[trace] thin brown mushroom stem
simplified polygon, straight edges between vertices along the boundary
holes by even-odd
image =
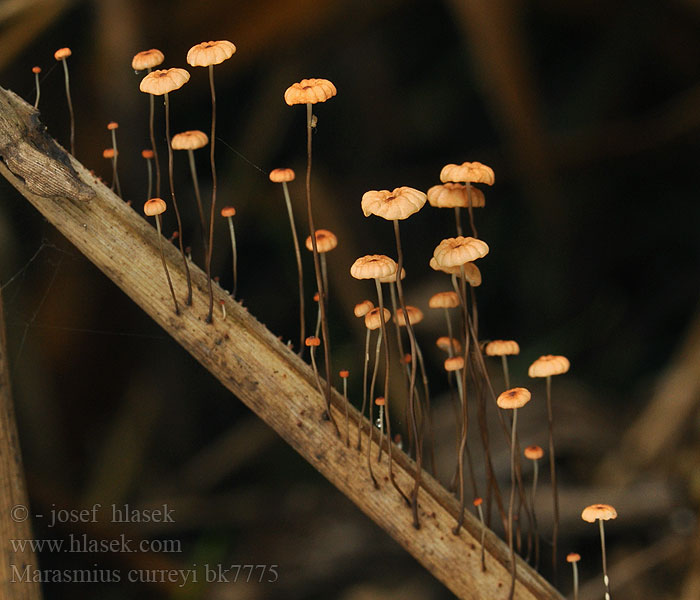
[[[605,541],[604,526],[603,519],[598,519],[599,525],[601,544],[602,557],[603,577],[605,588],[605,600],[611,600],[609,578],[607,572],[606,550],[605,545]]]
[[[121,187],[118,175],[117,165],[118,157],[118,151],[116,137],[116,129],[111,129],[111,134],[113,153],[112,161],[113,173],[113,184],[116,188],[116,192],[119,197],[122,197]]]
[[[237,289],[237,252],[235,232],[233,221],[232,217],[227,217],[231,241],[232,249],[232,258],[233,282],[233,286],[231,295],[235,300]]]
[[[579,600],[579,581],[578,570],[576,561],[572,561],[573,583],[573,600]]]
[[[516,565],[514,543],[513,518],[513,511],[515,498],[516,480],[516,470],[515,465],[517,417],[518,410],[516,407],[513,412],[511,435],[511,486],[508,510],[508,527],[507,531],[509,548],[511,561],[511,587],[509,593],[509,600],[514,597],[516,574]]]
[[[447,328],[448,335],[450,342],[448,349],[448,353],[449,357],[453,357],[456,353],[455,340],[453,336],[453,332],[451,320],[448,307],[444,307],[443,309],[445,316]]]
[[[374,425],[373,424],[373,406],[374,402],[370,399],[374,397],[374,393],[379,367],[379,362],[381,354],[381,345],[383,336],[381,330],[378,331],[375,353],[375,358],[372,377],[370,386],[369,417],[368,447],[367,452],[367,459],[370,476],[376,489],[379,489],[379,485],[373,474],[371,456],[371,446],[373,438]],[[381,442],[379,446],[381,449]]]
[[[555,456],[553,432],[553,413],[551,397],[551,376],[546,376],[546,395],[548,422],[549,463],[550,465],[550,475],[553,494],[553,513],[554,519],[552,537],[552,565],[555,583],[557,579],[557,549],[559,522],[559,505],[557,481],[555,463]]]
[[[476,499],[475,502],[482,527],[481,536],[481,544],[480,542],[481,550],[480,556],[481,560],[481,568],[482,572],[486,570],[485,559],[485,546],[484,546],[486,531],[487,527],[485,522],[484,517],[483,511],[481,506],[481,502],[476,503]],[[481,500],[479,497],[477,500]]]
[[[430,463],[431,470],[433,475],[437,477],[437,471],[435,459],[434,444],[434,431],[431,408],[428,378],[423,356],[420,346],[416,339],[416,349],[419,369],[420,369],[424,392],[425,402],[425,418],[428,429],[428,436],[427,443],[429,451]]]
[[[63,64],[66,93],[70,119],[70,141],[71,155],[75,156],[75,124],[74,113],[70,89],[69,71],[68,70],[67,61],[64,57],[61,61]]]
[[[472,198],[472,191],[471,184],[467,182],[466,184],[467,188],[468,208],[469,221],[472,234],[473,237],[478,239],[478,233],[476,229],[475,224],[473,213]]]
[[[316,346],[310,346],[310,354],[311,360],[316,382],[319,391],[323,396],[323,386],[321,382],[317,367],[317,364],[315,358],[315,350]]]
[[[171,196],[178,226],[178,240],[186,276],[188,290],[187,297],[185,302],[188,306],[192,304],[192,285],[189,267],[183,244],[183,234],[181,218],[175,195],[173,167],[173,153],[171,145],[170,128],[169,120],[170,116],[169,97],[169,93],[164,93],[165,111],[165,118],[166,138],[168,150],[168,160],[169,180]]]
[[[154,96],[152,94],[148,94],[149,98],[149,133],[151,144],[151,149],[153,153],[153,159],[155,164],[156,180],[156,197],[160,197],[161,179],[161,173],[157,148],[155,135],[154,124],[155,100]],[[148,68],[146,73],[151,73],[152,69]]]
[[[538,460],[533,460],[533,481],[531,491],[531,497],[530,504],[532,508],[532,530],[534,541],[535,560],[534,565],[537,571],[539,567],[540,549],[538,527],[535,509],[535,497],[537,488],[539,467],[538,466]]]
[[[318,337],[320,333],[322,321],[321,320],[320,294],[317,292],[313,299],[317,302],[317,315],[315,327],[314,334]]]
[[[390,282],[389,287],[393,313],[395,317],[393,324],[396,332],[397,344],[400,359],[405,356],[405,352],[399,324],[396,315],[398,315],[398,303],[396,295],[396,286]],[[406,385],[410,387],[410,365],[402,360],[400,360],[405,377]],[[408,451],[409,457],[412,453],[414,448],[414,441],[413,430],[409,426],[408,431]],[[406,393],[408,393],[408,388],[407,386]]]
[[[146,157],[147,170],[148,178],[148,186],[147,199],[152,197],[151,195],[152,191],[153,177],[153,171],[151,163],[151,158]],[[153,96],[149,94],[149,98],[153,99]]]
[[[384,347],[385,357],[384,389],[386,419],[387,425],[389,477],[394,487],[409,505],[411,504],[409,499],[398,485],[394,477],[393,469],[392,450],[393,445],[391,436],[389,386],[390,364],[390,359],[388,339],[386,328],[386,322],[384,316],[384,302],[381,284],[378,278],[375,278],[375,282],[378,299],[378,304],[380,319],[380,327],[382,335]],[[370,417],[370,428],[372,421]],[[397,272],[400,272],[400,266]]]
[[[420,487],[422,472],[422,436],[417,427],[417,419],[414,395],[417,371],[417,355],[415,334],[407,310],[400,277],[403,264],[403,256],[398,219],[393,219],[397,251],[397,264],[396,285],[400,305],[406,319],[406,327],[409,336],[411,360],[411,372],[408,397],[409,403],[408,409],[409,417],[409,424],[414,434],[416,449],[416,473],[414,486],[411,499],[414,528],[420,529],[420,522],[418,516],[418,492]]]
[[[188,159],[197,205],[200,222],[200,231],[204,245],[205,253],[207,252],[206,225],[204,216],[200,190],[199,185],[193,149],[187,149]]]
[[[303,341],[305,338],[305,306],[304,295],[303,272],[302,262],[299,241],[294,219],[293,211],[290,196],[288,189],[287,182],[283,180],[282,184],[286,206],[291,227],[296,258],[298,275],[299,299],[300,329],[300,349],[298,353],[302,357],[304,345]]]
[[[158,235],[158,240],[160,251],[161,257],[167,280],[169,287],[173,300],[175,308],[175,314],[179,316],[180,312],[178,304],[169,272],[165,259],[163,247],[163,239],[161,227],[161,215],[155,215],[155,217]]]
[[[212,180],[212,187],[209,223],[209,232],[208,241],[206,245],[206,268],[208,284],[209,298],[209,310],[206,320],[207,324],[212,322],[213,308],[213,290],[211,274],[211,267],[213,248],[213,242],[214,220],[217,190],[217,180],[215,160],[216,110],[216,98],[214,82],[214,65],[209,65],[208,69],[210,89],[212,104],[212,114],[210,144],[210,160]],[[325,376],[329,377],[328,371]]]
[[[347,390],[347,380],[348,376],[347,374],[344,376],[342,376],[343,384],[343,394],[345,411],[346,427],[346,447],[350,448],[349,410],[349,402]]]
[[[306,198],[307,210],[317,286],[319,293],[319,303],[321,319],[321,330],[324,348],[326,383],[325,393],[327,412],[328,417],[335,427],[338,436],[340,436],[340,431],[330,410],[331,396],[331,383],[330,379],[331,369],[330,342],[326,311],[325,291],[324,287],[317,242],[312,210],[311,195],[312,142],[313,122],[312,103],[306,103],[307,121],[307,159],[306,182]]]
[[[501,357],[502,366],[504,375],[505,388],[510,390],[510,381],[508,363],[507,359],[507,355],[503,354]]]
[[[365,412],[367,401],[367,390],[368,368],[370,357],[370,344],[371,330],[366,327],[364,364],[363,373],[363,401],[359,419],[363,416]],[[361,451],[361,430],[362,430],[360,422],[358,420],[358,437],[357,450]]]
[[[40,82],[39,75],[40,71],[34,71],[35,84],[36,92],[36,96],[35,101],[33,107],[38,110],[41,89],[40,91]]]
[[[320,254],[320,258],[321,270],[324,287],[325,292],[324,299],[326,303],[328,303],[329,293],[329,287],[328,278],[327,265],[326,252]]]
[[[455,214],[456,230],[457,236],[463,236],[463,231],[461,221],[461,214],[460,207],[456,205],[455,210]]]

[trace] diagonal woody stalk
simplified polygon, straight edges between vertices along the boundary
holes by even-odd
[[[396,494],[374,490],[363,460],[354,449],[348,450],[331,426],[319,421],[312,405],[322,405],[310,368],[284,346],[277,338],[231,298],[222,297],[232,318],[217,320],[214,330],[199,317],[197,311],[186,311],[178,318],[173,317],[171,299],[162,285],[156,231],[92,176],[48,137],[33,108],[10,92],[0,90],[0,173],[80,250],[194,357],[359,507],[387,531],[460,599],[491,598],[508,577],[508,552],[504,542],[488,531],[485,541],[487,570],[482,572],[478,549],[481,536],[481,524],[468,513],[459,536],[443,535],[454,523],[459,508],[455,499],[428,474],[423,474],[420,498],[421,509],[427,516],[420,530],[415,530],[407,517],[403,500]],[[563,600],[562,596],[520,559],[515,594],[517,600]],[[404,488],[412,484],[414,465],[402,452],[393,454],[396,479]],[[206,306],[206,274],[194,266],[192,272],[196,292],[193,303],[201,309]],[[166,259],[173,271],[174,285],[185,287],[184,273],[176,267],[179,255],[174,247],[166,246]],[[339,419],[344,413],[343,398],[335,392],[330,409]],[[350,437],[357,436],[358,412],[351,406]],[[388,476],[388,466],[384,460],[374,468],[380,479]],[[366,419],[360,419],[363,429],[370,426]]]

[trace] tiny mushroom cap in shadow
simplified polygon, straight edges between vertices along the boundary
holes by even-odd
[[[528,375],[532,378],[553,376],[554,375],[563,374],[569,371],[570,363],[566,357],[554,355],[543,355],[531,364],[528,370]]]
[[[317,229],[315,233],[317,249],[319,253],[326,253],[336,248],[338,244],[337,236],[329,230],[323,229]],[[308,235],[305,242],[306,250],[313,251],[312,237]]]
[[[111,131],[111,130],[115,130],[118,129],[119,126],[117,122],[113,121],[112,121],[107,124],[107,129]]]
[[[406,314],[408,314],[408,319],[411,325],[417,324],[423,320],[424,316],[422,311],[416,307],[412,306],[406,306]],[[405,314],[402,308],[399,308],[396,313],[396,321],[399,326],[406,326],[406,319]]]
[[[377,279],[383,277],[395,276],[397,271],[398,266],[394,260],[385,255],[367,255],[357,259],[351,267],[350,272],[352,277],[356,279]]]
[[[161,64],[164,60],[164,55],[159,49],[150,49],[139,52],[132,58],[132,67],[135,71],[139,71],[151,68],[151,69]]]
[[[617,512],[613,506],[606,504],[598,503],[586,507],[582,512],[581,517],[584,521],[592,523],[599,519],[602,520],[608,520],[617,518]]]
[[[346,379],[349,377],[349,370],[344,369],[339,371],[339,375],[341,378]]]
[[[445,291],[443,292],[439,292],[433,295],[429,300],[429,307],[434,309],[445,308],[453,308],[459,306],[459,298],[456,292],[452,291]]]
[[[59,61],[67,58],[72,55],[72,52],[70,48],[66,47],[65,48],[61,48],[54,52],[54,58]]]
[[[580,554],[574,552],[570,552],[572,553],[567,554],[566,558],[567,562],[572,563],[579,562],[581,558]]]
[[[288,182],[295,180],[295,173],[293,169],[289,168],[276,168],[271,171],[269,175],[269,179],[273,182],[277,183]]]
[[[177,134],[172,138],[171,143],[173,150],[194,150],[199,149],[207,145],[209,140],[207,134],[199,130],[189,130]]]
[[[236,214],[236,210],[234,207],[230,206],[226,206],[221,209],[221,216],[224,217],[229,218],[227,217],[232,217]]]
[[[184,85],[190,78],[189,72],[180,68],[169,68],[171,69],[156,70],[149,73],[141,82],[139,87],[140,91],[154,95],[163,95],[178,89]]]
[[[456,371],[464,368],[464,358],[461,356],[457,356],[448,358],[444,362],[444,367],[446,371]]]
[[[163,213],[166,209],[166,205],[165,201],[160,198],[150,198],[144,205],[144,213],[148,216],[155,216]]]
[[[117,154],[113,148],[106,148],[108,149],[104,149],[102,154],[104,159],[110,159],[114,158]]]
[[[434,186],[428,189],[427,194],[427,200],[431,206],[441,208],[468,208],[471,195],[471,206],[474,208],[480,208],[485,206],[485,197],[482,191],[470,185],[470,191],[465,184],[448,182],[444,184]]]
[[[374,330],[381,328],[381,318],[378,306],[369,311],[364,317],[365,321],[365,325],[367,329]],[[387,323],[391,320],[391,313],[388,309],[384,308],[383,311],[384,318],[384,322]]]
[[[187,63],[194,67],[199,66],[204,67],[219,64],[230,58],[236,51],[236,47],[232,42],[225,40],[204,42],[191,47],[187,54]]]
[[[536,445],[527,446],[524,450],[524,455],[527,459],[532,460],[538,460],[542,458],[544,454],[543,450],[540,446]]]
[[[489,185],[493,185],[495,181],[494,171],[489,167],[479,162],[465,162],[460,165],[452,164],[445,165],[442,169],[440,175],[441,182],[445,183],[449,182],[472,183],[483,183]]]
[[[32,67],[32,72],[36,74],[42,73],[41,72],[41,67],[37,66],[33,66],[35,67]]]
[[[315,347],[320,346],[321,341],[319,340],[321,339],[316,336],[310,336],[305,339],[305,345],[308,347]]]
[[[482,281],[481,273],[478,267],[472,262],[468,262],[463,265],[464,270],[465,280],[473,287],[477,287],[481,285]],[[437,271],[441,271],[448,274],[461,276],[461,272],[460,265],[449,267],[439,265],[434,257],[431,257],[429,264],[432,269]]]
[[[316,78],[303,79],[299,82],[295,83],[286,90],[284,94],[284,100],[289,105],[304,104],[324,102],[337,94],[337,90],[333,83],[326,79]]]
[[[380,397],[375,398],[375,405],[380,406],[384,406],[385,404],[385,398],[380,396]]]
[[[487,244],[481,240],[471,237],[458,236],[453,238],[447,238],[441,241],[434,251],[434,256],[436,265],[441,268],[446,267],[455,267],[476,260],[485,256],[489,252],[489,248]]]
[[[359,318],[365,316],[368,312],[374,308],[373,302],[369,300],[365,300],[355,305],[354,310],[354,315]]]
[[[392,283],[396,281],[396,274],[394,273],[393,275],[382,277],[379,278],[380,283]],[[402,267],[400,275],[400,280],[404,280],[406,276],[406,272],[404,268]]]
[[[461,352],[461,343],[455,338],[450,339],[450,337],[446,336],[440,336],[436,341],[436,346],[441,350],[447,352],[453,347],[455,352]]]
[[[531,397],[530,391],[522,387],[517,387],[505,391],[500,394],[497,399],[497,405],[503,409],[514,409],[521,408],[530,401]]]
[[[375,215],[388,220],[400,220],[405,219],[417,212],[423,207],[426,201],[426,194],[414,188],[405,186],[396,188],[392,191],[386,190],[372,190],[365,193],[362,198],[361,205],[364,216]]]
[[[142,150],[141,154],[144,159],[152,159],[154,158],[154,154],[153,150],[149,149],[145,149],[143,150]]]
[[[518,343],[513,340],[494,340],[485,345],[485,354],[489,356],[496,356],[517,355],[521,352]]]

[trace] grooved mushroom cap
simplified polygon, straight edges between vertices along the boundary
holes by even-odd
[[[393,191],[385,190],[372,190],[365,193],[362,198],[361,205],[363,212],[366,217],[372,214],[390,220],[400,220],[405,219],[417,212],[422,208],[426,201],[426,194],[416,189],[406,186],[402,186],[394,189]]]
[[[483,183],[489,185],[493,185],[495,181],[494,171],[489,167],[479,162],[465,162],[460,165],[452,164],[445,165],[442,169],[440,175],[440,180],[444,183],[449,182],[472,183]]]
[[[114,158],[117,154],[113,148],[106,148],[108,149],[104,149],[102,154],[104,159],[110,159]]]
[[[227,218],[232,217],[236,214],[236,210],[234,207],[230,206],[226,206],[221,209],[221,216]]]
[[[367,329],[374,330],[381,328],[381,317],[378,307],[367,312],[364,318],[365,320],[365,325]],[[391,320],[391,314],[388,309],[384,308],[383,311],[384,318],[384,322],[387,323]]]
[[[512,340],[493,340],[486,345],[485,350],[485,354],[489,356],[494,356],[517,355],[521,352],[518,343]]]
[[[325,253],[330,251],[337,247],[338,241],[336,235],[330,231],[325,229],[318,229],[315,233],[317,249],[319,253]],[[313,251],[312,239],[311,236],[307,236],[305,243],[307,250]]]
[[[416,307],[412,306],[406,306],[406,314],[408,314],[408,319],[411,325],[416,324],[422,321],[424,317],[423,312]],[[403,309],[399,308],[396,313],[396,321],[399,326],[406,326],[406,318]]]
[[[582,511],[581,518],[585,521],[592,523],[599,519],[602,520],[608,520],[617,518],[617,512],[613,506],[606,504],[599,503],[588,506]]]
[[[277,183],[288,182],[295,180],[295,173],[293,169],[289,168],[276,168],[271,171],[269,175],[269,179],[273,182]]]
[[[352,277],[356,279],[378,279],[376,278],[395,276],[398,266],[394,260],[385,255],[367,255],[357,259],[351,267],[350,272]]]
[[[461,356],[456,356],[448,358],[444,361],[444,367],[446,371],[455,371],[460,370],[464,368],[464,358]]]
[[[144,205],[144,213],[148,216],[155,216],[163,213],[166,209],[166,205],[165,201],[160,198],[150,198]]]
[[[199,149],[207,145],[209,140],[208,135],[199,130],[189,130],[177,134],[172,138],[171,143],[173,150],[194,150]]]
[[[566,561],[570,563],[574,563],[579,562],[581,558],[580,554],[572,552],[572,553],[567,554],[566,559]]]
[[[156,70],[149,73],[141,82],[139,87],[140,91],[154,95],[163,95],[178,89],[184,85],[190,78],[189,72],[180,68],[169,68],[171,69]]]
[[[517,387],[505,391],[500,394],[497,399],[497,405],[503,409],[514,409],[521,408],[531,400],[531,393],[525,388],[521,387]]]
[[[468,262],[463,265],[464,269],[465,279],[472,287],[476,287],[480,286],[482,282],[482,278],[480,270],[474,263]],[[460,266],[446,267],[438,265],[434,257],[432,257],[429,264],[432,269],[437,271],[441,271],[447,274],[461,276],[461,271]]]
[[[152,150],[150,149],[145,149],[143,150],[142,150],[141,154],[144,159],[152,159],[154,158],[154,154]]]
[[[333,83],[326,79],[314,78],[303,79],[299,82],[295,83],[286,90],[284,94],[284,100],[289,105],[303,104],[324,102],[337,94],[337,90]]]
[[[453,308],[459,306],[459,299],[457,293],[453,291],[445,291],[434,294],[429,300],[429,307],[438,309],[441,308]]]
[[[54,52],[54,58],[59,61],[67,58],[72,55],[72,52],[70,48],[66,47],[65,48],[61,48]]]
[[[461,344],[458,339],[452,338],[452,346],[451,346],[450,337],[446,336],[440,336],[436,341],[436,345],[441,351],[449,352],[451,347],[454,347],[454,352],[461,352]]]
[[[388,276],[379,278],[380,283],[392,283],[396,281],[396,275],[395,273],[392,275]],[[405,269],[402,266],[400,277],[401,280],[404,280],[406,275]]]
[[[219,64],[230,58],[236,51],[236,46],[231,42],[224,39],[219,41],[213,41],[203,42],[192,47],[187,54],[187,63],[194,67],[199,66],[204,67]]]
[[[305,345],[308,347],[315,347],[320,346],[321,341],[319,340],[321,339],[316,336],[310,336],[305,339]]]
[[[369,300],[365,300],[355,305],[354,310],[354,315],[359,318],[365,316],[368,312],[374,308],[373,302]]]
[[[437,266],[441,268],[458,266],[478,259],[483,257],[489,252],[489,248],[487,244],[481,240],[471,237],[458,236],[458,237],[443,239],[434,251],[434,257]]]
[[[569,371],[570,363],[566,357],[554,355],[543,355],[531,364],[528,370],[528,374],[530,378],[543,377],[547,377],[560,374],[563,374]]]
[[[139,71],[158,66],[164,61],[164,55],[160,50],[154,49],[150,49],[137,53],[132,60],[132,67],[135,71]]]
[[[427,199],[431,206],[442,208],[468,208],[471,195],[471,206],[474,208],[480,208],[485,206],[485,197],[482,191],[472,186],[468,189],[465,184],[448,182],[444,184],[431,187],[427,193]]]
[[[524,448],[524,456],[531,460],[538,460],[542,458],[544,454],[543,450],[540,446],[536,445],[532,445]]]

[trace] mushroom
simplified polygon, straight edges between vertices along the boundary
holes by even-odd
[[[495,178],[493,170],[489,167],[479,162],[465,162],[460,165],[453,164],[449,164],[443,167],[440,174],[440,180],[444,183],[461,183],[468,184],[466,189],[468,198],[467,204],[471,229],[473,237],[478,237],[474,221],[472,208],[477,205],[478,200],[473,200],[471,192],[473,188],[469,184],[474,183],[482,183],[490,186],[494,184]]]
[[[110,190],[115,191],[115,182],[116,180],[114,168],[114,162],[117,154],[113,148],[105,148],[102,153],[103,158],[111,161],[113,169],[112,182],[110,186]]]
[[[206,253],[207,241],[205,233],[206,228],[195,162],[194,157],[194,150],[202,148],[209,142],[207,135],[203,132],[198,130],[189,130],[177,134],[173,137],[171,143],[173,150],[186,150],[188,154],[189,165],[192,178],[200,221],[200,229]]]
[[[231,206],[226,206],[221,209],[221,216],[227,218],[230,233],[232,249],[233,277],[233,285],[232,296],[235,300],[237,288],[237,259],[236,242],[234,226],[232,217],[236,214],[235,208]]]
[[[316,336],[308,336],[305,341],[305,345],[310,348],[310,353],[312,364],[317,386],[321,394],[323,394],[323,387],[322,387],[317,367],[315,359],[315,348],[319,346],[321,342],[320,338]]]
[[[305,307],[304,296],[303,271],[299,241],[295,224],[292,206],[287,183],[295,180],[295,173],[293,169],[289,168],[276,168],[271,171],[268,178],[274,183],[281,183],[283,190],[289,220],[292,233],[298,272],[299,304],[300,320],[300,339],[304,340],[305,332]],[[303,355],[303,343],[300,348],[299,355]]]
[[[179,308],[167,266],[164,256],[162,241],[161,220],[160,216],[166,209],[166,202],[160,198],[150,198],[144,205],[144,213],[148,216],[154,216],[157,225],[158,239],[161,257],[166,276],[175,307],[175,314],[178,315],[180,314]]]
[[[34,109],[38,109],[39,102],[40,96],[40,84],[39,75],[41,72],[41,67],[37,66],[32,67],[32,72],[34,75],[35,84],[36,92],[36,96],[34,104]]]
[[[573,574],[573,600],[578,600],[579,596],[579,583],[577,563],[582,559],[578,553],[570,552],[572,553],[567,554],[566,559],[572,566]]]
[[[214,81],[214,66],[228,60],[236,51],[236,47],[232,42],[225,40],[204,42],[191,47],[187,54],[187,63],[194,67],[208,67],[209,80],[212,104],[212,114],[210,144],[210,157],[212,180],[212,188],[208,240],[205,246],[206,250],[206,266],[209,294],[209,310],[206,320],[209,324],[212,320],[213,308],[213,292],[211,276],[211,265],[213,246],[213,233],[217,186],[217,181],[215,161],[216,115],[216,99]]]
[[[484,352],[488,356],[501,356],[502,364],[504,375],[505,387],[510,389],[510,381],[507,356],[512,355],[517,355],[521,352],[518,343],[512,340],[495,340],[486,344]]]
[[[182,223],[175,195],[173,169],[173,157],[170,134],[169,113],[169,93],[180,88],[190,80],[190,75],[186,70],[179,68],[150,71],[144,78],[139,85],[141,91],[150,95],[164,96],[165,112],[165,126],[168,151],[168,161],[170,190],[178,226],[179,242],[182,257],[186,275],[188,289],[186,301],[187,306],[192,304],[192,286],[189,268],[183,245]]]
[[[530,497],[530,504],[532,512],[532,522],[535,552],[535,569],[538,569],[539,563],[539,536],[535,508],[535,499],[538,481],[539,460],[543,457],[544,453],[542,448],[537,445],[532,445],[524,448],[524,456],[533,462],[533,479]]]
[[[306,104],[307,151],[306,192],[307,215],[312,244],[316,281],[321,300],[319,304],[321,312],[322,334],[324,341],[324,354],[326,374],[326,399],[328,410],[330,410],[331,394],[330,375],[331,371],[330,338],[326,313],[325,290],[323,284],[320,262],[316,241],[312,209],[311,194],[312,138],[312,132],[315,122],[312,112],[312,105],[320,102],[324,102],[336,95],[337,90],[329,80],[313,78],[311,79],[303,79],[289,87],[284,94],[284,99],[287,105],[291,106],[301,104]]]
[[[480,546],[481,544],[481,564],[482,572],[486,570],[485,563],[485,546],[484,546],[486,530],[486,524],[484,518],[482,507],[483,500],[481,497],[477,497],[473,500],[473,504],[477,509],[482,528]]]
[[[139,52],[132,58],[132,67],[136,73],[145,69],[148,75],[154,67],[163,63],[164,59],[164,55],[160,50],[154,49],[151,49]],[[149,132],[151,144],[151,151],[152,151],[156,169],[156,196],[160,196],[160,189],[161,175],[157,149],[156,145],[154,127],[154,99],[153,95],[149,94]]]
[[[546,355],[539,358],[531,364],[528,370],[529,378],[546,378],[546,396],[548,420],[549,452],[550,475],[553,493],[553,510],[554,518],[552,538],[552,567],[556,579],[557,565],[557,548],[559,521],[559,504],[555,460],[553,429],[553,414],[551,396],[551,376],[567,373],[571,364],[565,356]]]
[[[429,300],[429,308],[438,309],[443,309],[446,321],[448,334],[448,340],[454,340],[453,335],[451,321],[449,314],[449,309],[454,308],[459,306],[459,298],[456,292],[452,291],[447,291],[434,294]],[[456,349],[450,345],[447,350],[450,356],[454,356]]]
[[[401,282],[400,273],[403,267],[403,255],[399,227],[399,220],[403,220],[419,211],[424,205],[427,199],[425,193],[404,185],[393,190],[371,190],[362,195],[361,207],[365,216],[375,215],[393,222],[397,251],[398,262],[395,282],[397,289],[401,309],[406,311],[406,303]],[[417,529],[421,526],[418,517],[418,491],[420,486],[422,459],[422,437],[418,432],[416,409],[414,401],[414,394],[417,369],[417,351],[415,335],[409,319],[407,326],[410,343],[411,367],[408,398],[408,407],[409,425],[416,443],[416,466],[414,487],[412,497],[413,526]]]
[[[356,279],[374,279],[378,300],[379,324],[384,346],[385,360],[384,387],[384,394],[387,416],[387,429],[389,440],[391,439],[389,407],[390,407],[389,392],[390,360],[388,340],[386,329],[386,318],[384,310],[384,304],[380,278],[395,275],[398,269],[397,263],[385,255],[366,255],[357,259],[350,268],[351,276]],[[392,464],[392,444],[388,442],[389,466],[389,476],[394,487],[408,503],[408,499],[395,481]],[[367,325],[367,318],[369,314],[364,317]],[[378,486],[372,475],[376,488]],[[370,436],[371,434],[371,420],[370,422]]]
[[[344,369],[345,370],[340,370],[339,375],[343,382],[343,393],[345,409],[346,425],[346,445],[349,449],[350,445],[349,430],[349,403],[347,391],[347,380],[349,376],[349,371]]]
[[[75,157],[75,129],[73,105],[72,104],[70,89],[69,73],[67,63],[67,58],[71,56],[72,52],[70,48],[65,47],[57,50],[54,54],[54,58],[63,64],[65,85],[70,118],[70,142],[71,154]]]
[[[116,186],[116,192],[119,197],[122,197],[121,189],[117,169],[118,151],[116,137],[116,131],[119,126],[117,122],[112,121],[108,123],[107,128],[111,135],[113,154],[112,160],[113,174],[112,190]]]
[[[511,570],[512,576],[509,597],[511,600],[514,595],[516,572],[516,565],[514,544],[513,515],[513,507],[515,498],[516,478],[516,473],[515,454],[517,435],[517,410],[527,404],[531,400],[531,395],[530,391],[522,387],[517,387],[505,391],[498,396],[497,403],[500,408],[506,410],[513,410],[513,415],[511,433],[511,488],[508,512],[508,541],[511,559]]]
[[[613,506],[606,504],[593,504],[585,508],[582,512],[581,516],[584,521],[593,523],[598,519],[600,532],[602,556],[603,577],[605,588],[605,600],[611,600],[609,579],[607,573],[604,527],[603,522],[607,520],[611,520],[617,518],[617,512]]]
[[[460,209],[472,207],[485,207],[485,198],[482,191],[470,185],[449,182],[444,184],[434,186],[428,189],[427,196],[430,205],[439,208],[454,208],[457,235],[463,235],[461,223]]]

